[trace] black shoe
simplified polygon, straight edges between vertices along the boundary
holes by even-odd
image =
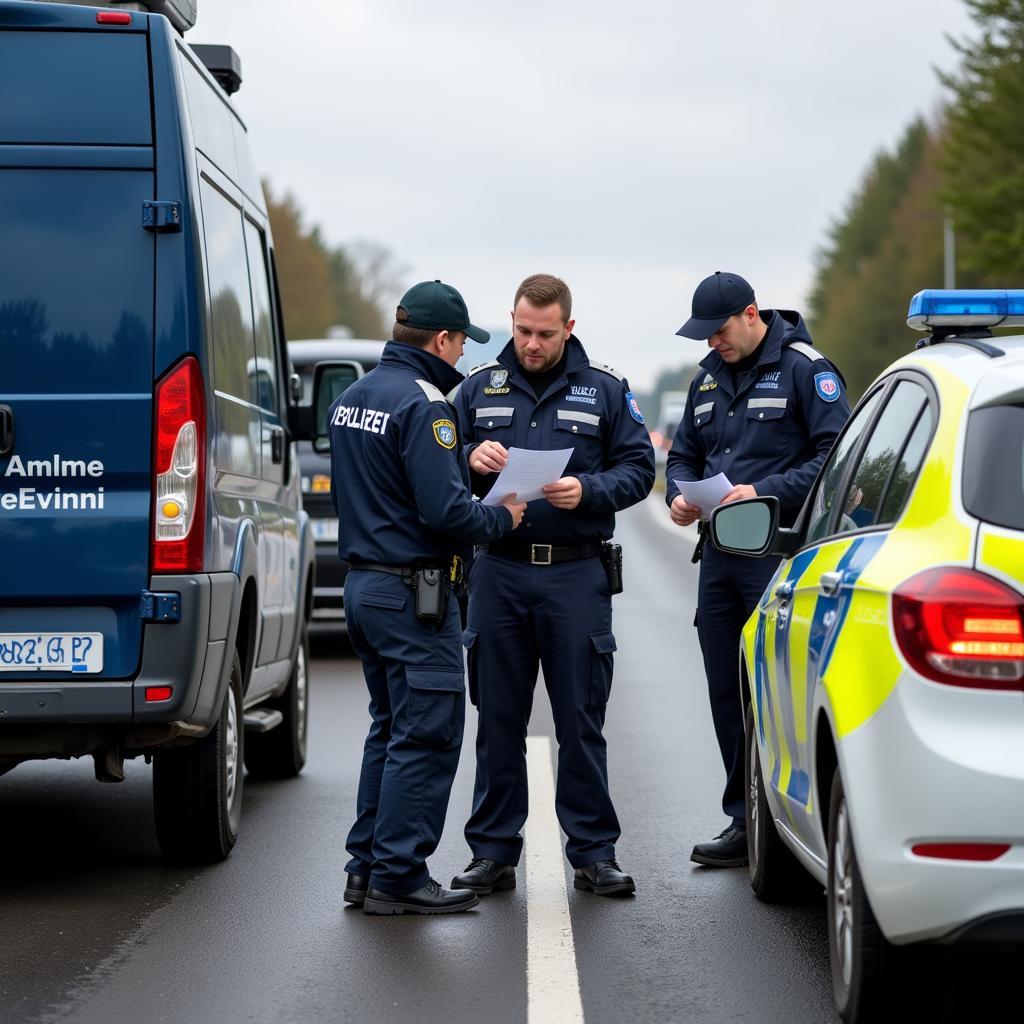
[[[515,866],[500,864],[491,859],[475,858],[470,863],[465,871],[452,879],[451,886],[452,890],[470,890],[480,896],[489,895],[493,892],[510,890],[516,887]]]
[[[424,886],[410,893],[396,896],[371,887],[367,891],[363,906],[364,913],[374,915],[425,914],[429,915],[453,913],[468,910],[476,906],[479,901],[478,895],[470,891],[452,891],[444,889],[437,881],[430,879]]]
[[[733,867],[746,866],[748,861],[747,833],[743,826],[731,825],[712,841],[696,845],[691,854],[691,860],[697,863],[713,867]]]
[[[368,889],[368,876],[350,873],[347,876],[347,882],[343,897],[345,902],[358,906],[362,906]]]
[[[574,888],[593,892],[597,895],[628,895],[635,892],[635,884],[633,878],[622,871],[615,860],[602,860],[575,870]]]

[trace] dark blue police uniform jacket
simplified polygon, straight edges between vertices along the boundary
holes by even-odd
[[[463,376],[434,355],[403,343],[389,342],[377,367],[350,386],[331,407],[329,421],[332,455],[332,494],[339,517],[339,555],[354,565],[346,580],[345,603],[349,640],[361,660],[370,696],[371,728],[365,745],[357,798],[357,817],[346,842],[351,858],[345,870],[370,877],[370,884],[386,893],[405,894],[421,887],[430,878],[425,862],[440,838],[462,740],[465,691],[460,619],[457,603],[450,600],[445,620],[438,625],[416,619],[414,592],[399,575],[357,567],[361,562],[401,568],[418,564],[445,565],[472,545],[498,539],[513,523],[508,509],[485,507],[471,498],[468,472],[452,409],[444,396]]]
[[[801,317],[797,312],[764,310],[760,313],[768,328],[755,371],[742,375],[746,385],[736,390],[731,369],[715,351],[708,353],[690,387],[687,408],[680,422],[666,466],[666,502],[670,505],[679,492],[674,480],[701,480],[724,472],[733,484],[751,484],[759,496],[774,495],[780,499],[782,524],[792,524],[850,411],[841,373],[814,347]],[[709,689],[713,718],[727,776],[722,809],[739,825],[745,817],[743,781],[744,726],[737,666],[741,630],[779,564],[776,558],[757,559],[719,552],[709,544],[704,547],[698,587],[697,623]]]
[[[612,537],[615,513],[640,501],[650,492],[655,474],[653,450],[641,413],[624,378],[611,368],[590,360],[578,339],[572,335],[566,344],[566,371],[539,399],[524,378],[511,341],[494,362],[473,369],[453,397],[468,455],[483,440],[494,440],[505,446],[536,450],[574,449],[565,473],[580,479],[583,499],[575,510],[558,510],[545,500],[531,501],[516,540],[549,544],[574,544]],[[474,493],[483,496],[489,491],[497,475],[472,475]]]
[[[520,831],[527,817],[525,738],[539,665],[543,668],[559,741],[556,813],[567,838],[566,851],[574,868],[613,858],[620,829],[608,789],[606,747],[602,731],[612,680],[614,650],[609,587],[596,542],[612,537],[615,512],[637,503],[648,494],[655,476],[653,449],[627,382],[616,371],[590,360],[574,335],[567,341],[565,372],[538,398],[523,374],[510,341],[496,361],[473,370],[453,398],[466,447],[488,440],[531,450],[574,449],[565,473],[581,480],[583,498],[574,510],[559,510],[543,499],[529,502],[522,526],[509,541],[533,552],[532,544],[564,547],[569,559],[546,565],[543,546],[536,564],[514,557],[506,548],[479,554],[470,575],[468,625],[465,631],[471,695],[478,708],[477,767],[473,811],[464,831],[474,856],[516,865],[523,849]],[[472,475],[474,490],[482,496],[493,485],[495,474]]]
[[[670,505],[679,492],[673,480],[701,480],[724,472],[734,484],[751,484],[759,496],[774,495],[780,499],[783,523],[791,523],[802,505],[819,470],[849,414],[844,382],[836,368],[810,344],[810,337],[799,312],[767,310],[760,313],[768,328],[754,378],[739,394],[735,393],[731,369],[714,350],[700,364],[702,370],[690,385],[687,408],[676,433],[666,466],[666,503]]]

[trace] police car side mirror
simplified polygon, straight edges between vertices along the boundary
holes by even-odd
[[[312,401],[310,405],[297,407],[299,429],[297,436],[311,441],[315,450],[319,452],[330,451],[328,415],[331,407],[347,388],[365,373],[361,363],[351,360],[337,360],[317,363],[313,369]]]
[[[779,528],[780,508],[778,499],[775,495],[741,500],[718,506],[712,511],[710,521],[710,538],[715,547],[725,552],[756,557],[771,555],[790,556],[796,549],[799,535],[794,531]]]

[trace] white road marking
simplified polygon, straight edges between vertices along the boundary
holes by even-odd
[[[652,492],[644,503],[655,522],[664,529],[670,532],[678,539],[695,546],[698,539],[697,528],[695,524],[688,527],[678,527],[671,520],[668,508],[665,503],[664,496],[662,492]]]
[[[555,789],[550,736],[527,736],[527,759],[530,815],[525,828],[528,933],[527,952],[528,1024],[584,1024],[563,857],[563,838],[555,813]]]

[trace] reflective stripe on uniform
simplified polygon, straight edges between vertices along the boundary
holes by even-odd
[[[557,418],[560,420],[575,421],[589,424],[597,426],[600,425],[601,417],[597,415],[588,413],[566,410],[557,410]]]
[[[748,401],[748,408],[785,408],[788,402],[788,398],[755,398]]]
[[[475,422],[490,417],[501,417],[508,416],[510,417],[514,415],[514,407],[483,407],[475,410]]]
[[[427,381],[420,379],[416,379],[416,384],[420,387],[429,402],[439,402],[447,404],[447,399],[443,392],[434,385]]]

